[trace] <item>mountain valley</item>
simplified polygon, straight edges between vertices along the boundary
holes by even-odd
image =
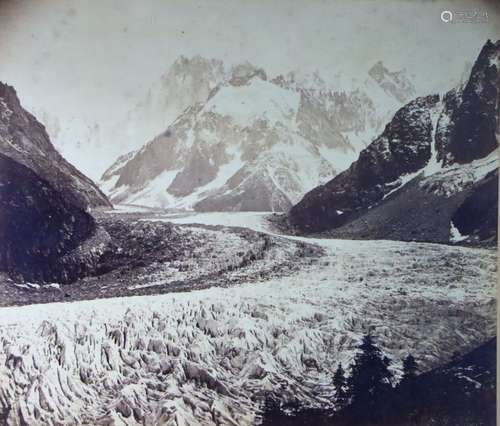
[[[335,87],[317,74],[295,72],[274,76],[247,61],[228,66],[223,60],[180,56],[120,122],[90,124],[81,115],[74,126],[40,111],[40,121],[23,107],[13,87],[0,82],[0,425],[188,426],[261,424],[269,396],[282,408],[293,405],[322,412],[338,410],[332,376],[341,363],[349,379],[366,335],[376,337],[380,359],[393,378],[385,385],[394,393],[406,372],[402,360],[411,354],[419,365],[418,381],[432,384],[435,377],[460,378],[456,392],[494,390],[494,373],[488,360],[484,369],[474,361],[491,353],[497,324],[498,164],[500,42],[488,41],[459,86],[441,93],[420,96],[406,70],[392,71],[379,61],[349,85]],[[111,154],[116,159],[95,183],[60,154],[59,149],[74,159],[85,154],[85,169],[100,168]],[[92,142],[75,148],[76,133]]]

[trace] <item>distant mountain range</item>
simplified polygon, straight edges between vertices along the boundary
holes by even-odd
[[[198,57],[188,58],[180,56],[169,68],[144,94],[144,95],[124,116],[111,111],[104,121],[98,122],[84,115],[85,111],[79,115],[70,111],[64,116],[55,115],[52,111],[48,111],[42,107],[32,111],[45,126],[53,142],[62,155],[89,176],[97,180],[116,158],[132,150],[140,148],[146,142],[160,133],[180,114],[190,105],[206,100],[211,90],[224,79],[227,73],[221,61]]]
[[[218,85],[230,79],[234,69],[240,66],[231,66],[218,59],[209,59],[198,56],[188,57],[180,56],[144,93],[126,113],[111,110],[104,120],[99,121],[89,113],[82,111],[77,114],[70,110],[57,114],[39,105],[32,108],[31,112],[44,124],[51,139],[61,154],[88,176],[97,180],[113,160],[126,153],[140,148],[147,142],[162,132],[188,107],[200,102],[206,101],[211,90]],[[285,77],[304,87],[317,90],[342,91],[349,93],[361,86],[368,75],[360,72],[358,76],[338,74],[329,79],[329,85],[316,73],[312,75],[303,75],[298,72],[290,72]],[[405,70],[392,73],[386,70],[388,80],[393,78],[389,74],[405,79],[411,84],[405,88],[411,92],[415,90]],[[390,84],[383,84],[390,91]],[[400,101],[395,107],[401,106]]]
[[[400,109],[378,137],[360,153],[358,158],[348,169],[325,184],[317,187],[305,195],[303,199],[289,211],[288,224],[300,232],[311,233],[326,232],[330,235],[351,238],[381,238],[443,242],[463,240],[471,242],[496,241],[498,209],[498,187],[499,83],[499,66],[500,42],[487,41],[473,67],[468,80],[462,85],[449,91],[443,96],[433,95],[413,100]]]
[[[348,92],[330,88],[318,74],[303,76],[292,73],[269,78],[264,70],[246,62],[226,70],[222,62],[195,57],[191,59],[182,58],[174,64],[159,86],[148,94],[146,103],[138,107],[131,122],[158,122],[166,111],[173,111],[191,103],[169,126],[140,149],[119,158],[102,176],[101,186],[114,202],[177,209],[193,209],[201,211],[230,211],[249,210],[286,211],[308,191],[346,169],[403,102],[414,96],[415,90],[404,72],[389,72],[380,61],[370,71],[358,88]]]

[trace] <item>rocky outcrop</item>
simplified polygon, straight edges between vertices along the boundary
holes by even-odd
[[[331,236],[351,238],[382,238],[442,242],[450,241],[455,216],[462,219],[473,203],[482,203],[475,214],[482,219],[473,219],[466,236],[471,232],[476,236],[463,240],[477,243],[497,240],[493,206],[497,199],[492,177],[486,178],[487,174],[498,168],[498,162],[494,151],[497,147],[499,89],[498,66],[500,44],[488,41],[480,53],[466,85],[449,91],[441,100],[437,95],[416,99],[399,110],[380,136],[361,152],[357,161],[347,170],[326,184],[318,187],[306,194],[302,200],[289,211],[288,223],[300,232],[310,233],[328,231]],[[481,232],[479,222],[484,220],[487,224]]]
[[[168,192],[175,196],[182,197],[189,195],[198,188],[206,185],[217,177],[218,168],[214,160],[210,161],[212,157],[219,158],[216,146],[212,154],[208,148],[202,145],[195,148],[189,153],[189,156],[186,160],[186,167],[177,174],[168,188]]]
[[[105,195],[86,177],[64,159],[53,146],[43,125],[22,107],[14,89],[0,82],[0,270],[10,275],[16,282],[61,283],[66,284],[94,272],[100,255],[95,246],[97,240],[103,241],[110,237],[103,230],[98,228],[93,218],[87,211],[97,207],[112,207]]]
[[[489,170],[494,170],[498,165],[495,152],[492,155],[467,165],[457,166],[426,176],[423,171],[380,201],[371,205],[357,214],[346,223],[326,232],[329,236],[336,238],[361,239],[385,239],[407,241],[422,241],[440,243],[452,243],[485,245],[496,242],[496,226],[493,218],[487,219],[494,215],[494,205],[496,197],[493,187],[480,184],[485,180]],[[468,198],[472,197],[477,202],[474,194],[480,190],[484,198],[484,207],[476,205],[470,209],[476,211],[472,217],[467,217],[471,212],[463,210],[465,216],[460,215],[468,227],[456,224],[456,213]],[[477,232],[484,226],[485,231]],[[487,180],[492,183],[492,179]]]
[[[360,210],[365,209],[382,198],[396,186],[399,176],[419,171],[431,158],[432,133],[431,110],[440,101],[437,95],[423,98],[418,98],[399,110],[380,136],[373,141],[366,149],[362,150],[357,161],[352,164],[350,168],[326,184],[311,191],[296,205],[291,209],[289,217],[292,224],[307,232],[315,232],[342,225],[358,214]]]
[[[0,153],[31,169],[41,178],[47,181],[54,190],[58,191],[67,202],[83,209],[98,207],[112,207],[110,202],[94,183],[65,160],[53,146],[43,125],[39,123],[35,117],[29,113],[22,107],[15,91],[12,87],[0,82]]]
[[[69,262],[68,258],[62,260],[95,232],[96,226],[93,218],[78,206],[71,203],[47,181],[25,166],[0,153],[0,270],[5,271],[12,276],[33,282],[70,282],[80,276],[80,261]]]
[[[447,162],[467,163],[487,155],[498,146],[497,133],[499,133],[499,105],[500,77],[499,70],[500,40],[495,43],[488,41],[483,48],[471,71],[471,75],[462,93],[460,105],[454,109],[451,118],[451,124],[449,146],[450,155]]]
[[[452,222],[461,235],[465,235],[470,242],[479,241],[486,242],[488,241],[496,243],[498,224],[498,169],[493,172],[491,172],[474,186],[467,197],[454,213],[452,218]]]
[[[266,211],[270,210],[279,212],[286,211],[292,206],[288,197],[273,181],[273,177],[263,170],[249,166],[241,169],[227,181],[225,187],[227,191],[205,198],[194,205],[195,211]],[[286,178],[292,182],[294,178],[290,176]]]
[[[405,70],[394,72],[388,70],[380,60],[369,71],[369,75],[379,84],[382,89],[393,96],[401,102],[405,102],[415,96],[415,89],[410,81],[406,76]]]
[[[245,62],[234,66],[231,72],[231,77],[229,80],[229,84],[235,86],[239,86],[246,85],[253,78],[257,76],[263,80],[267,80],[267,75],[264,69],[256,67],[249,62]]]

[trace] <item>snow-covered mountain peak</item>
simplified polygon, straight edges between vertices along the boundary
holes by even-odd
[[[129,203],[163,207],[208,210],[286,210],[308,190],[346,169],[401,105],[398,99],[367,75],[363,84],[351,91],[329,85],[318,72],[308,74],[296,70],[270,79],[264,70],[246,61],[228,68],[220,61],[197,57],[191,58],[181,57],[173,64],[157,89],[152,91],[153,110],[166,111],[162,99],[184,106],[181,112],[152,137],[134,156],[123,163],[123,158],[103,175],[102,184],[116,203]],[[152,111],[145,120],[155,116]]]
[[[168,69],[161,77],[161,85],[166,89],[170,89],[174,82],[184,86],[184,90],[189,87],[194,91],[210,86],[212,88],[221,81],[227,78],[228,72],[223,62],[213,58],[208,59],[198,55],[187,57],[181,54],[172,64]]]
[[[328,114],[320,103],[295,90],[287,89],[267,80],[260,70],[247,63],[235,70],[230,79],[219,84],[211,93],[206,102],[201,102],[187,109],[162,133],[147,144],[124,165],[113,166],[103,177],[103,187],[109,189],[115,201],[166,207],[233,210],[286,210],[309,189],[335,175],[338,167],[335,156],[339,155],[339,164],[346,164],[345,157],[353,158],[357,151],[330,122]]]
[[[239,85],[235,86],[231,84],[221,87],[219,91],[204,105],[203,112],[212,112],[228,117],[235,123],[242,128],[249,126],[258,119],[266,120],[270,125],[274,125],[278,123],[287,124],[295,120],[300,104],[300,96],[298,93],[284,89],[270,82],[261,79],[260,76],[255,76],[248,81],[245,85]]]

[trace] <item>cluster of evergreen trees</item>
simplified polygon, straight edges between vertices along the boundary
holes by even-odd
[[[320,426],[406,425],[493,425],[495,417],[494,354],[494,346],[490,343],[474,355],[467,365],[480,365],[482,369],[494,378],[489,385],[480,387],[466,380],[462,380],[456,375],[457,368],[465,368],[459,362],[438,370],[418,376],[418,366],[414,357],[410,354],[403,360],[403,376],[397,384],[389,369],[391,361],[382,354],[371,335],[365,335],[360,346],[348,376],[340,363],[332,378],[334,387],[333,404],[336,410],[313,409],[301,408],[297,401],[284,406],[271,397],[266,398],[263,411],[263,426],[298,426],[315,425]]]
[[[371,335],[365,335],[353,363],[350,376],[346,379],[345,372],[340,363],[333,377],[333,384],[335,388],[334,401],[338,418],[346,417],[350,419],[377,424],[382,424],[392,415],[393,405],[389,396],[394,389],[392,383],[394,379],[389,369],[391,361],[381,353],[380,349],[376,346]],[[397,387],[400,393],[402,403],[407,398],[416,398],[415,380],[418,368],[415,358],[410,354],[403,360],[403,376]]]

